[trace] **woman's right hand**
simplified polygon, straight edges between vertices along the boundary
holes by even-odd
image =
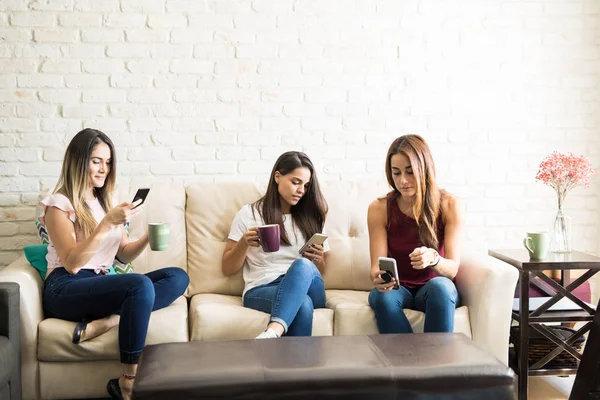
[[[258,227],[250,227],[244,234],[241,239],[241,240],[245,245],[249,246],[256,247],[260,246],[258,231]]]
[[[381,276],[387,272],[385,271],[378,270],[372,274],[371,278],[373,283],[379,292],[384,293],[391,291],[397,284],[396,280],[393,276],[391,282],[385,282]]]
[[[107,213],[103,219],[105,221],[112,226],[116,226],[121,225],[130,220],[134,216],[139,213],[142,207],[134,208],[136,203],[124,202],[113,208]]]

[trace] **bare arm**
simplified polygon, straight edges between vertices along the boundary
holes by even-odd
[[[222,262],[222,271],[225,276],[229,276],[233,275],[243,267],[247,252],[247,251],[250,246],[257,247],[259,246],[258,237],[258,227],[253,227],[248,229],[239,241],[228,239],[223,255]]]
[[[56,207],[47,207],[45,214],[45,221],[49,236],[60,260],[67,271],[72,274],[76,274],[93,256],[111,229],[111,224],[103,219],[93,232],[83,241],[78,246],[76,239],[74,224],[68,217],[68,213]]]
[[[445,222],[444,257],[441,257],[438,265],[433,269],[440,275],[453,279],[458,272],[460,261],[460,251],[462,244],[464,229],[464,215],[461,204],[457,198],[448,194],[442,204],[442,211],[445,216]]]
[[[125,264],[129,263],[137,258],[149,243],[147,231],[142,237],[135,241],[130,242],[127,236],[124,225],[121,226],[122,232],[122,236],[119,248],[117,255],[118,260]]]
[[[380,292],[386,292],[392,290],[397,283],[395,279],[388,283],[384,282],[381,277],[382,271],[379,270],[378,257],[387,257],[388,253],[387,240],[387,232],[386,228],[387,222],[387,198],[377,199],[369,205],[367,218],[369,235],[369,241],[371,265],[370,278]]]
[[[442,214],[445,219],[445,230],[444,249],[445,253],[444,257],[440,257],[439,263],[433,268],[438,275],[453,279],[457,274],[460,263],[460,252],[464,230],[464,218],[462,208],[457,198],[451,195],[447,194],[442,202]],[[414,268],[425,268],[435,262],[436,258],[434,251],[426,247],[422,247],[415,250],[411,255],[411,259]]]

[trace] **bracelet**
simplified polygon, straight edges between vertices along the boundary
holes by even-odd
[[[431,268],[436,267],[439,263],[441,259],[441,257],[437,251],[433,250],[434,254],[437,256],[437,260],[432,264],[431,264],[426,267]]]

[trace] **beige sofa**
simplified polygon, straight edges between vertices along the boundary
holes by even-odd
[[[145,251],[134,263],[135,271],[143,273],[168,265],[179,266],[188,272],[191,282],[186,295],[167,308],[152,314],[147,339],[148,344],[170,342],[232,340],[253,338],[264,328],[268,320],[267,314],[242,307],[241,295],[243,287],[241,273],[233,277],[224,277],[221,272],[221,258],[232,219],[240,206],[258,199],[264,188],[250,183],[190,184],[188,185],[153,185],[144,210],[132,223],[132,237],[140,236],[148,222],[165,221],[171,223],[172,231],[169,249],[163,252]],[[117,337],[117,328],[80,346],[70,343],[74,322],[44,318],[41,300],[42,279],[23,257],[0,271],[0,281],[15,281],[21,286],[21,341],[23,394],[25,399],[41,398],[45,399],[99,397],[106,396],[105,383],[119,372]],[[385,185],[371,183],[325,182],[322,186],[330,208],[326,224],[331,251],[327,253],[327,268],[324,274],[327,292],[327,308],[315,310],[313,335],[361,335],[378,333],[374,315],[367,302],[368,292],[371,288],[366,213],[369,202],[386,192]],[[484,254],[464,254],[456,281],[463,305],[456,310],[455,331],[464,333],[506,363],[511,306],[517,275],[513,268]],[[405,310],[416,332],[423,331],[424,314],[411,310]],[[119,187],[118,197],[122,200],[131,198],[138,186]]]

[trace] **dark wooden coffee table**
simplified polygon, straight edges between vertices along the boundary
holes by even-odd
[[[144,348],[134,388],[134,399],[199,399],[218,398],[241,399],[354,399],[365,398],[390,399],[405,398],[434,399],[445,393],[453,399],[514,399],[515,374],[489,353],[481,349],[463,334],[423,334],[311,337],[285,337],[277,339],[250,340],[219,342],[196,342],[152,345]]]

